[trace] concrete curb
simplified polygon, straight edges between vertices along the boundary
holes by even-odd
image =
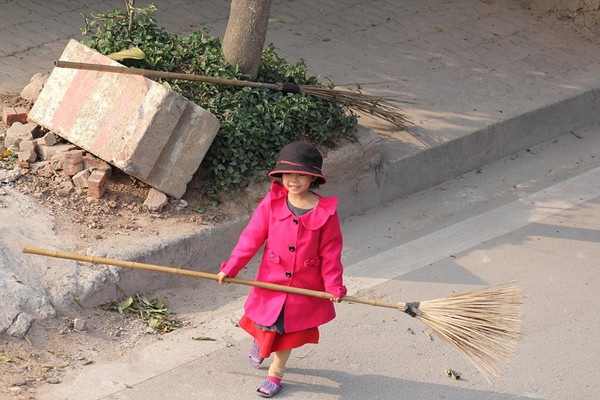
[[[405,195],[431,187],[476,169],[498,159],[555,138],[565,133],[595,124],[600,121],[600,88],[593,88],[576,95],[498,122],[459,138],[409,156],[405,156],[388,152],[384,153],[381,169],[381,191],[376,203],[371,203],[371,208]]]

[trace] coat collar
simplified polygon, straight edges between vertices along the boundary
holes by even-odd
[[[315,194],[319,199],[317,206],[307,214],[297,217],[306,229],[313,230],[317,230],[323,226],[330,216],[334,215],[336,211],[338,201],[336,197],[323,197],[316,193]],[[280,221],[293,215],[288,206],[286,201],[288,190],[278,181],[273,181],[270,192],[271,198],[271,212],[273,217]]]

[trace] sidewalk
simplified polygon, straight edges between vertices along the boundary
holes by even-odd
[[[278,20],[269,26],[267,42],[272,42],[289,62],[304,57],[311,71],[340,85],[360,82],[367,94],[390,96],[415,103],[404,107],[416,124],[409,134],[365,117],[360,118],[361,125],[372,129],[380,139],[381,164],[329,187],[341,198],[341,217],[353,215],[476,169],[501,157],[551,139],[569,131],[592,125],[600,120],[600,43],[584,42],[558,21],[550,25],[521,8],[518,1],[491,2],[472,0],[441,1],[375,0],[367,2],[301,0],[297,1],[273,0],[271,17]],[[59,0],[50,2],[15,1],[2,4],[0,15],[3,32],[0,36],[0,91],[20,91],[35,73],[49,73],[70,38],[81,39],[80,32],[84,25],[81,13],[105,12],[124,5],[123,1],[109,0],[70,1]],[[191,232],[171,240],[145,238],[143,247],[138,242],[124,250],[124,243],[108,238],[88,253],[168,265],[187,265],[192,258],[200,265],[212,265],[231,249],[244,220],[217,231]],[[173,32],[184,34],[204,28],[222,38],[229,14],[228,1],[157,0],[155,17],[160,25]],[[25,262],[21,255],[14,253],[14,260]],[[138,1],[135,6],[142,7],[148,3]]]

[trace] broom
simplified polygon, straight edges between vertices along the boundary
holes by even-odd
[[[416,302],[403,303],[349,296],[342,297],[340,301],[397,309],[419,320],[461,352],[488,379],[487,372],[495,376],[500,376],[500,366],[510,360],[521,334],[521,306],[523,301],[520,288],[513,283],[507,283],[471,292],[455,295],[439,299]],[[181,269],[122,260],[112,259],[38,248],[26,247],[22,252],[51,257],[158,272],[203,279],[218,281],[218,274]],[[238,278],[227,277],[225,282],[327,299],[335,298],[330,293]]]
[[[242,87],[264,88],[285,93],[302,93],[323,99],[328,102],[337,104],[343,108],[353,109],[376,118],[380,118],[393,124],[402,129],[409,125],[410,121],[401,108],[394,104],[392,100],[367,95],[360,92],[338,90],[309,85],[298,85],[290,83],[267,83],[220,78],[201,75],[169,72],[119,66],[73,62],[58,60],[54,62],[56,67],[136,75],[156,78],[185,80]]]

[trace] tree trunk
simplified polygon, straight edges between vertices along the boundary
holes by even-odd
[[[251,76],[253,80],[257,75],[259,67],[267,30],[270,12],[271,0],[232,0],[231,5],[230,14],[222,45],[223,51],[226,60],[229,64],[239,66],[241,72]]]

